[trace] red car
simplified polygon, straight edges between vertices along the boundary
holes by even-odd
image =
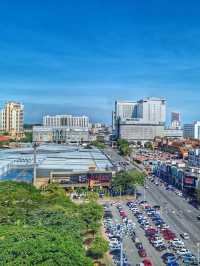
[[[147,256],[146,251],[145,249],[139,249],[138,252],[139,256],[144,258],[145,257]]]
[[[144,266],[153,266],[152,262],[148,259],[147,259],[143,260],[143,262]]]

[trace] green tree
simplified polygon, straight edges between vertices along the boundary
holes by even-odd
[[[146,142],[144,145],[145,148],[148,149],[153,150],[153,146],[152,142]]]
[[[92,143],[91,141],[91,145],[97,147],[99,149],[105,149],[106,145],[102,142],[97,141],[93,141]]]
[[[118,139],[117,144],[119,150],[121,155],[125,156],[130,155],[132,150],[131,149],[127,140],[122,139]]]
[[[99,230],[103,213],[103,207],[92,201],[88,203],[77,205],[70,200],[65,194],[64,190],[60,188],[55,184],[49,185],[45,191],[38,190],[31,185],[25,183],[11,182],[1,182],[0,193],[0,265],[8,265],[12,266],[17,265],[39,265],[43,266],[52,265],[62,265],[73,266],[92,265],[91,259],[87,257],[83,243],[83,236],[85,232],[91,230],[95,233]]]
[[[25,142],[32,143],[33,139],[33,133],[31,132],[25,132],[25,137],[20,141]]]
[[[92,243],[92,244],[88,251],[88,255],[95,259],[99,259],[103,257],[104,253],[106,253],[108,251],[109,245],[108,247],[108,242],[106,240],[99,236],[97,236]]]
[[[132,170],[130,171],[122,171],[118,173],[114,176],[112,180],[112,184],[113,188],[117,191],[120,191],[125,193],[130,190],[134,191],[137,185],[143,185],[144,183],[145,174],[136,170]]]

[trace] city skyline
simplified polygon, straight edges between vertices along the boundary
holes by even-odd
[[[12,100],[22,102],[25,106],[25,122],[41,122],[42,116],[46,114],[52,115],[66,113],[77,115],[88,115],[92,121],[99,121],[111,123],[111,114],[115,100],[129,100],[152,96],[163,97],[167,100],[167,106],[168,122],[171,111],[180,112],[184,123],[199,120],[200,114],[198,103],[200,99],[199,84],[200,84],[199,65],[200,54],[199,49],[199,30],[200,20],[198,12],[200,4],[196,1],[189,5],[187,1],[180,1],[173,1],[173,6],[167,1],[129,1],[124,4],[112,0],[108,1],[87,0],[76,3],[69,1],[61,1],[59,5],[52,1],[48,1],[48,6],[40,1],[22,1],[11,5],[1,2],[0,18],[1,38],[0,44],[1,48],[0,95],[0,105],[7,101]]]

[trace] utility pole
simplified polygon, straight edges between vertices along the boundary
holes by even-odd
[[[146,182],[146,178],[144,178],[144,188],[143,199],[145,202],[146,198],[146,188],[145,190]]]
[[[183,193],[184,185],[184,177],[182,175],[182,191]]]
[[[123,238],[121,238],[121,243],[120,256],[120,266],[123,266]]]
[[[200,265],[200,244],[198,241],[197,246],[197,258],[198,266]]]
[[[33,163],[34,165],[33,178],[32,182],[35,187],[36,184],[36,174],[37,160],[36,156],[37,150],[37,145],[35,141],[33,145],[34,153],[34,159]]]

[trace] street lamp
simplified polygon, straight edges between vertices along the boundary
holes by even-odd
[[[36,172],[37,162],[37,158],[36,157],[38,144],[35,142],[33,143],[34,155],[34,160],[33,163],[34,167],[33,171],[34,169],[33,174],[33,179],[32,182],[34,186],[36,183]]]
[[[144,186],[143,199],[145,202],[146,198],[146,187],[145,189],[146,183],[146,178],[144,176]]]
[[[121,242],[120,249],[121,247],[120,252],[120,266],[123,266],[123,239],[121,236]]]
[[[200,263],[200,243],[198,241],[197,246],[197,260],[199,266]]]

